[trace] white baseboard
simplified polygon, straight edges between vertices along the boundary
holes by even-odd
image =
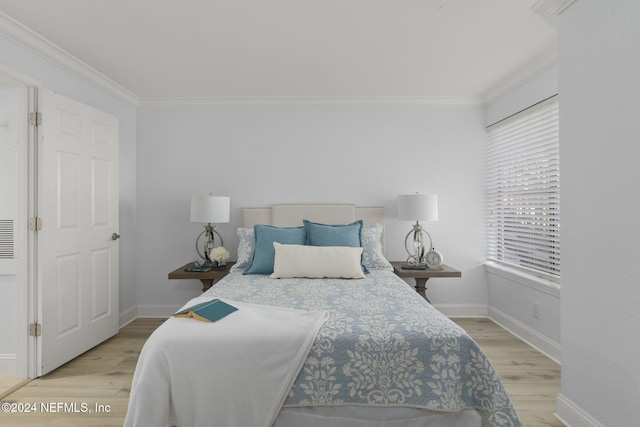
[[[450,318],[463,317],[488,317],[487,309],[487,305],[467,304],[437,304],[433,306],[441,312],[441,313]]]
[[[122,328],[133,321],[138,317],[138,312],[137,307],[138,306],[134,305],[129,308],[123,312],[120,313],[119,321],[120,329]]]
[[[138,318],[169,318],[183,306],[181,305],[135,305],[120,313],[120,329],[121,329]]]
[[[7,374],[16,375],[16,354],[0,354],[0,374]]]
[[[557,363],[561,364],[561,345],[553,341],[521,322],[498,309],[490,306],[488,309],[488,317],[508,331],[547,356]]]
[[[137,317],[150,318],[167,318],[171,317],[174,313],[180,309],[184,305],[137,305]]]
[[[568,427],[602,427],[604,426],[579,406],[561,393],[557,397],[557,410],[555,415],[558,420]]]

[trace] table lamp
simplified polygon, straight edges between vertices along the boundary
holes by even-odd
[[[210,257],[210,252],[215,246],[215,236],[217,235],[220,241],[220,245],[223,246],[223,240],[219,233],[215,230],[215,226],[211,223],[228,223],[230,219],[230,197],[220,196],[215,196],[211,194],[205,195],[191,195],[191,211],[190,216],[191,222],[206,223],[204,231],[199,234],[196,240],[196,249],[199,256],[205,260],[205,265],[212,265],[212,261]],[[204,234],[206,239],[203,245],[204,254],[200,252],[199,241]]]
[[[406,263],[413,266],[426,264],[425,256],[428,251],[432,249],[433,243],[430,235],[422,227],[420,221],[438,221],[438,195],[417,194],[398,195],[398,216],[400,220],[415,221],[413,228],[407,235],[405,239],[405,248],[409,256]],[[409,238],[412,236],[411,247],[409,244]],[[429,240],[428,245],[426,244],[425,235]]]

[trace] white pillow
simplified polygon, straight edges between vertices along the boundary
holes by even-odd
[[[362,247],[334,246],[315,246],[274,243],[274,271],[270,278],[339,278],[360,279],[365,277],[361,265]]]

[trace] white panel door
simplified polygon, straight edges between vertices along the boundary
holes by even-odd
[[[39,143],[38,216],[42,222],[42,228],[38,233],[38,306],[41,336],[38,340],[38,376],[47,373],[117,333],[119,325],[119,287],[118,192],[118,119],[113,116],[47,90],[40,90],[39,95],[39,109],[43,116],[38,132]]]

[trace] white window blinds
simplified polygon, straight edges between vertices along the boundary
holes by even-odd
[[[523,269],[531,273],[556,281],[560,279],[560,182],[558,98],[553,97],[489,127],[488,132],[488,164],[489,244],[488,259]]]

